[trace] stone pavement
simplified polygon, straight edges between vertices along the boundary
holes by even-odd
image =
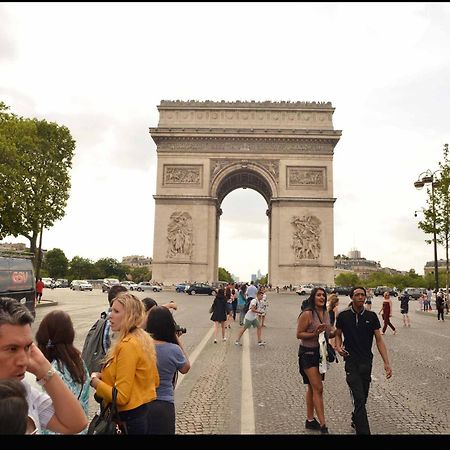
[[[213,297],[202,295],[192,296],[163,291],[151,295],[161,304],[173,299],[179,304],[174,319],[189,331],[183,337],[185,348],[190,355],[198,354],[189,373],[184,377],[175,392],[177,419],[176,433],[186,435],[240,435],[254,417],[255,434],[291,435],[295,434],[314,435],[318,432],[304,430],[305,412],[304,394],[306,389],[298,372],[296,328],[296,321],[303,296],[269,293],[269,307],[263,337],[267,342],[266,347],[257,347],[255,330],[248,330],[244,336],[250,333],[243,347],[234,346],[234,340],[239,328],[235,322],[227,333],[229,340],[213,345],[211,334],[212,325],[208,311]],[[399,302],[393,299],[394,311],[392,321],[398,331],[395,336],[388,330],[384,337],[393,369],[393,377],[386,381],[382,361],[374,344],[373,378],[367,406],[372,433],[405,435],[412,434],[429,435],[450,433],[450,391],[446,389],[450,378],[450,359],[448,355],[450,340],[450,321],[438,322],[435,313],[415,313],[415,301],[410,303],[412,328],[403,328],[399,308]],[[342,361],[331,365],[324,384],[325,413],[330,432],[342,435],[354,434],[350,426],[351,401],[345,378],[344,365]],[[71,315],[77,330],[76,343],[79,349],[90,326],[106,306],[106,294],[96,291],[83,293],[62,289],[56,289],[47,296],[60,302],[56,308],[66,309]],[[253,413],[242,418],[243,400],[251,378]],[[49,308],[37,308],[37,325]],[[374,298],[373,309],[377,314],[380,309],[382,298]],[[247,371],[244,352],[247,347],[251,352]],[[348,297],[340,297],[342,309],[348,304]],[[91,410],[92,415],[97,406],[93,401]]]

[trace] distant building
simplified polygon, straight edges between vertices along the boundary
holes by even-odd
[[[151,271],[152,263],[152,259],[151,257],[147,257],[140,255],[132,255],[130,256],[126,256],[122,258],[122,264],[132,267],[146,267],[150,269]]]
[[[23,252],[29,251],[29,248],[23,243],[0,243],[0,250]]]
[[[434,261],[427,261],[424,268],[424,274],[425,276],[428,274],[434,274],[435,270],[434,269]],[[439,272],[441,271],[445,271],[446,269],[446,260],[442,259],[439,259],[438,262],[438,268]]]
[[[361,252],[355,249],[354,249],[349,252],[349,257],[339,255],[334,259],[335,267],[335,277],[342,273],[356,273],[360,279],[367,279],[371,273],[383,270],[382,269],[380,263],[376,261],[371,260],[361,257]]]
[[[257,275],[255,274],[251,274],[251,281],[255,282],[257,279]]]

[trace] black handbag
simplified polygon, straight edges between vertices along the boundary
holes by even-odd
[[[112,402],[106,406],[101,406],[100,414],[96,413],[89,425],[87,434],[96,435],[114,435],[127,434],[126,424],[121,421],[117,408],[117,389],[113,386],[112,395]]]

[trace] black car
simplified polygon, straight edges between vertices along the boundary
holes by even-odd
[[[375,288],[374,293],[375,296],[383,296],[384,292],[389,292],[390,296],[396,297],[399,294],[394,289],[386,286],[379,286]]]
[[[196,294],[205,294],[212,295],[215,291],[215,289],[211,286],[205,283],[195,283],[190,285],[188,289],[186,291],[189,295]]]

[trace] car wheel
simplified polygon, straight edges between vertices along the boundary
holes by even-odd
[[[153,288],[153,292],[157,292],[157,289],[155,288]]]
[[[197,293],[195,292],[197,291],[193,290],[192,289],[191,294],[195,294],[194,295]]]

